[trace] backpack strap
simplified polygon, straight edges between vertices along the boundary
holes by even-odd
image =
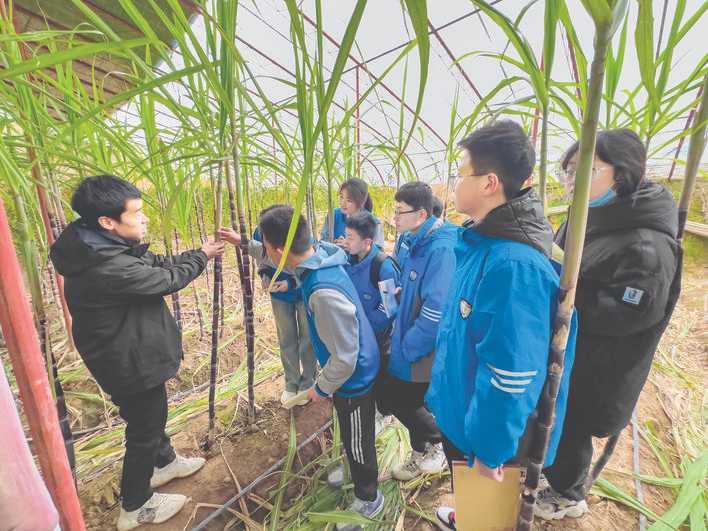
[[[390,259],[393,265],[394,269],[396,269],[399,274],[400,272],[400,267],[397,262],[394,258],[387,255],[383,250],[379,250],[378,254],[373,258],[370,270],[370,282],[374,287],[378,288],[378,283],[380,279],[380,271],[383,263],[388,259]]]

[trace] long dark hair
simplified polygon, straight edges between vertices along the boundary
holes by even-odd
[[[339,188],[339,192],[346,190],[350,198],[358,205],[359,209],[363,209],[372,212],[373,210],[373,203],[369,193],[367,183],[361,179],[357,178],[352,178],[343,182]]]
[[[645,175],[647,154],[646,149],[638,135],[630,129],[613,129],[598,132],[596,141],[595,154],[602,161],[613,166],[615,171],[614,178],[614,188],[619,196],[626,196],[632,194],[643,180]],[[576,141],[564,154],[561,165],[565,170],[570,160],[577,152],[579,148],[579,141]]]

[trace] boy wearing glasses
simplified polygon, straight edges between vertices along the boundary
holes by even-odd
[[[535,410],[545,384],[553,321],[558,299],[559,277],[550,260],[553,237],[551,226],[544,217],[540,200],[532,188],[520,189],[534,169],[535,153],[523,129],[513,121],[500,121],[479,129],[459,143],[463,152],[460,170],[455,187],[456,209],[471,219],[464,224],[456,249],[456,266],[446,308],[441,320],[431,381],[426,399],[442,433],[444,451],[450,466],[453,460],[466,461],[485,477],[498,481],[503,479],[505,463],[525,463],[525,452],[535,425]],[[562,428],[575,343],[575,321],[573,317],[565,357],[565,365],[556,405],[556,420],[547,454],[547,465],[553,461]],[[439,529],[456,530],[454,509],[442,506],[437,513]]]
[[[432,215],[433,195],[430,186],[421,182],[412,182],[402,186],[395,195],[396,204],[395,221],[400,237],[396,247],[396,257],[402,269],[399,307],[395,319],[388,365],[377,393],[377,403],[380,411],[390,412],[402,422],[409,431],[412,450],[410,457],[392,470],[393,477],[406,482],[424,473],[435,473],[445,468],[445,459],[441,444],[441,436],[434,419],[423,402],[428,386],[435,352],[435,341],[444,304],[455,267],[454,245],[458,230]]]

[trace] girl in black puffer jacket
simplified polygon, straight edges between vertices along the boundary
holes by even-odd
[[[681,246],[677,240],[678,222],[677,207],[670,193],[662,186],[645,180],[646,151],[637,134],[625,128],[598,132],[591,178],[590,203],[585,241],[575,303],[579,318],[575,363],[572,374],[564,429],[554,464],[544,471],[550,487],[540,493],[535,514],[546,519],[557,519],[566,516],[579,517],[587,511],[585,484],[592,458],[592,437],[610,437],[619,433],[627,424],[647,378],[658,343],[667,326],[679,295],[682,264]],[[568,150],[562,162],[564,183],[569,191],[573,189],[578,152],[578,142]],[[564,222],[556,236],[556,243],[564,248],[567,226]]]

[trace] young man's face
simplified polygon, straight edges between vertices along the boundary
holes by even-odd
[[[455,206],[457,211],[471,216],[482,207],[487,197],[496,192],[501,183],[498,178],[490,179],[491,174],[483,174],[479,175],[474,165],[472,158],[467,150],[463,150],[459,166],[458,176],[455,182]]]
[[[265,248],[267,254],[269,258],[274,264],[278,265],[282,257],[283,252],[283,248],[278,248],[273,245],[263,236],[263,244]]]
[[[347,250],[351,255],[357,255],[368,254],[372,246],[373,240],[369,238],[362,238],[356,230],[347,227],[345,230],[345,238]]]
[[[106,216],[102,216],[98,218],[98,222],[101,227],[126,240],[131,241],[140,241],[145,238],[147,231],[147,226],[149,219],[143,212],[143,200],[139,198],[126,200],[124,212],[121,215],[119,221]]]
[[[420,227],[428,218],[427,212],[423,209],[416,209],[410,205],[402,201],[397,201],[395,211],[395,222],[397,230],[400,233],[410,231],[414,231]]]

